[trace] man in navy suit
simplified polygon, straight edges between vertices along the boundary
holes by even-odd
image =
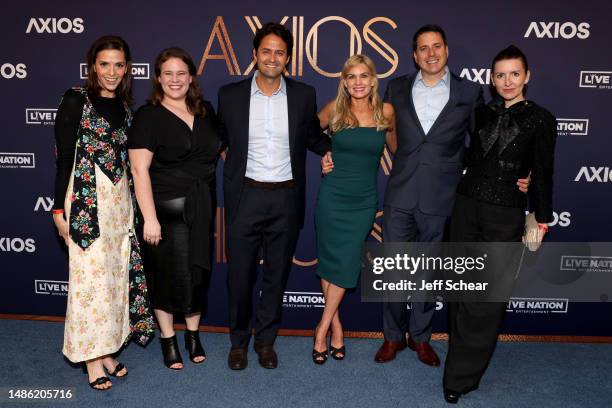
[[[321,131],[317,115],[315,90],[311,86],[286,78],[282,74],[292,54],[293,36],[285,27],[276,23],[268,23],[257,31],[253,42],[257,71],[251,78],[223,86],[218,92],[219,134],[227,149],[223,178],[224,202],[226,211],[228,254],[229,325],[231,345],[228,361],[229,368],[236,370],[244,369],[247,364],[247,350],[251,335],[252,295],[256,279],[259,250],[263,251],[263,281],[260,298],[255,315],[255,336],[254,345],[260,365],[266,368],[277,368],[278,360],[273,347],[281,318],[282,299],[291,266],[299,232],[304,223],[306,149],[321,155],[330,150],[329,138]]]
[[[413,36],[413,57],[419,68],[418,72],[393,79],[389,82],[384,99],[395,108],[398,145],[385,193],[383,235],[385,242],[433,242],[442,241],[447,220],[451,213],[454,202],[456,188],[462,174],[465,138],[474,120],[474,109],[484,102],[481,87],[452,73],[447,66],[448,50],[445,34],[441,27],[431,24],[420,28]],[[435,303],[412,303],[412,308],[408,312],[406,303],[389,303],[384,304],[383,320],[385,341],[376,354],[375,361],[383,363],[394,359],[397,352],[409,347],[416,352],[420,361],[431,366],[439,366],[439,358],[429,344]],[[411,335],[406,342],[406,332]]]

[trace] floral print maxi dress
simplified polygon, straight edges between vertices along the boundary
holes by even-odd
[[[152,319],[148,306],[145,283],[138,245],[134,232],[134,204],[127,167],[126,132],[131,120],[131,114],[127,108],[126,120],[120,129],[111,129],[107,121],[96,113],[86,92],[82,90],[86,100],[80,125],[74,164],[64,206],[69,225],[69,286],[65,324],[63,354],[72,362],[81,362],[116,352],[133,334],[139,343],[146,344],[152,334]]]

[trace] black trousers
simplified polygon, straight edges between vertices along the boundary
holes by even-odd
[[[262,267],[263,279],[260,297],[255,310],[255,345],[274,345],[281,318],[282,300],[291,267],[299,232],[297,217],[296,192],[293,187],[271,190],[256,187],[246,184],[244,188],[235,218],[228,229],[228,255],[229,267],[228,278],[229,300],[229,327],[232,347],[244,348],[248,346],[251,335],[251,325],[253,313],[253,291],[257,276],[260,249],[263,253],[263,263]]]
[[[476,389],[490,361],[505,314],[507,302],[449,302],[449,347],[445,365],[443,384],[444,388],[451,391],[462,393]],[[450,238],[452,242],[520,242],[523,233],[525,216],[524,210],[520,208],[506,207],[486,203],[458,194],[454,207],[451,220]]]

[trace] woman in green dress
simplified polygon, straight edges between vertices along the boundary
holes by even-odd
[[[327,334],[331,326],[330,353],[334,359],[342,360],[345,355],[342,326],[339,317],[339,305],[347,289],[356,287],[360,270],[360,257],[364,242],[372,227],[378,206],[377,187],[378,166],[385,142],[393,153],[396,147],[396,139],[394,131],[394,113],[391,105],[382,102],[378,94],[378,82],[375,68],[371,59],[363,55],[354,55],[346,61],[343,68],[336,98],[328,103],[319,113],[320,126],[328,129],[332,142],[331,157],[327,156],[322,160],[324,177],[319,190],[316,209],[316,224],[318,259],[317,274],[320,278],[325,304],[321,319],[316,328],[312,356],[314,363],[323,364],[328,359]]]

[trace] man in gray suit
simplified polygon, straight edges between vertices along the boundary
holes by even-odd
[[[473,123],[474,109],[483,103],[482,90],[480,86],[456,76],[447,68],[448,48],[444,31],[441,27],[431,24],[419,28],[413,38],[413,57],[420,71],[393,79],[388,84],[384,100],[392,104],[395,110],[398,147],[385,193],[383,235],[385,242],[436,242],[442,240],[447,220],[451,213],[454,202],[456,188],[462,174],[465,138]],[[375,361],[382,363],[393,360],[397,352],[409,347],[416,352],[420,361],[431,366],[439,366],[440,360],[429,344],[435,303],[412,303],[412,308],[408,312],[406,303],[384,303],[383,318],[385,341],[376,354]],[[411,335],[406,342],[406,332]]]

